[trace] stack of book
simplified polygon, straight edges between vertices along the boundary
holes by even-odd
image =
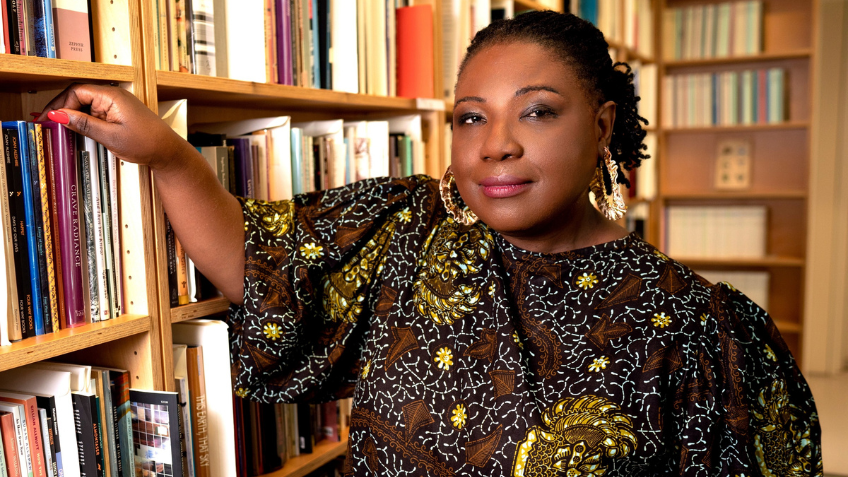
[[[282,84],[367,94],[410,97],[433,97],[433,5],[404,6],[408,2],[353,0],[154,0],[157,18],[155,41],[156,62],[159,70],[178,71],[257,82]]]
[[[604,34],[607,40],[624,46],[633,51],[646,55],[653,55],[653,16],[650,0],[579,0],[571,4],[571,11],[596,25]]]
[[[94,53],[90,33],[91,15],[89,3],[69,0],[4,0],[0,6],[0,53],[84,61],[94,61]]]
[[[664,57],[669,60],[685,60],[754,55],[762,52],[763,1],[753,0],[701,5],[666,9],[663,18]]]
[[[101,145],[54,122],[18,122],[2,122],[2,146],[0,150],[0,206],[4,243],[2,257],[6,269],[7,319],[0,320],[0,339],[4,343],[113,318],[121,314],[123,299],[118,212],[118,174],[116,158]]]
[[[137,403],[152,392],[130,390],[130,374],[127,370],[54,362],[42,362],[11,370],[0,374],[3,389],[0,393],[0,434],[2,441],[0,452],[0,467],[6,466],[4,475],[12,477],[66,477],[89,476],[132,477],[136,475],[134,467],[152,455],[145,447],[162,447],[162,440],[147,445],[138,438],[138,433],[145,430],[138,422],[139,413],[135,411]],[[168,423],[167,416],[153,415],[157,426],[152,432],[161,437],[160,426]]]
[[[663,80],[663,117],[665,127],[699,127],[781,123],[786,120],[786,71],[782,68],[771,68],[766,69],[666,76]]]
[[[687,206],[673,205],[666,208],[666,247],[670,256],[684,258],[761,258],[766,256],[767,206]]]

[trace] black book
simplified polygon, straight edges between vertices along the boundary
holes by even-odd
[[[20,151],[18,143],[18,135],[16,130],[3,128],[3,136],[6,160],[7,183],[10,190],[10,215],[12,227],[13,251],[19,300],[22,337],[24,339],[35,336],[33,303],[28,250],[28,244],[26,238],[25,216],[23,195],[23,182],[21,170]]]
[[[214,134],[202,132],[194,132],[188,134],[188,142],[195,147],[212,147],[225,146],[226,135],[222,134]]]
[[[72,396],[73,407],[81,477],[99,477],[97,464],[99,451],[98,444],[98,439],[95,428],[96,418],[99,414],[95,394],[74,392]]]
[[[165,215],[165,232],[167,259],[168,279],[168,287],[169,303],[171,307],[175,307],[179,305],[179,296],[177,270],[178,267],[175,246],[175,235],[167,215]]]
[[[37,406],[46,410],[48,418],[48,430],[51,448],[50,450],[53,457],[54,475],[58,477],[60,469],[62,465],[61,458],[61,447],[59,438],[59,434],[57,410],[54,396],[41,395],[35,394]]]
[[[52,333],[52,314],[55,310],[51,309],[46,253],[45,247],[53,244],[46,244],[42,208],[41,183],[39,172],[39,167],[44,167],[43,148],[38,147],[37,135],[34,123],[26,123],[29,145],[29,154],[30,178],[33,202],[33,222],[35,226],[35,234],[37,247],[38,269],[39,280],[41,289],[42,319],[45,333]],[[43,154],[38,154],[40,149]]]
[[[318,30],[318,48],[315,55],[316,59],[319,63],[321,84],[319,88],[326,89],[332,89],[331,70],[331,64],[329,60],[329,53],[331,45],[330,30],[330,0],[317,0]]]
[[[309,403],[298,403],[297,407],[298,432],[299,438],[299,449],[301,454],[313,453],[313,447],[314,433],[312,427],[312,414]]]
[[[103,404],[99,396],[95,396],[95,403],[93,424],[95,437],[95,443],[98,477],[105,477],[106,473],[104,450],[104,445],[106,442],[105,430],[104,423],[102,422],[100,409]]]
[[[45,452],[49,452],[51,457],[51,465],[48,471],[50,476],[59,477],[58,463],[57,460],[58,456],[56,452],[56,436],[54,432],[54,420],[50,413],[50,411],[45,409],[46,412],[45,425],[47,432],[47,437],[49,448],[44,448]]]
[[[22,0],[7,0],[7,5],[6,18],[8,18],[9,36],[9,45],[7,45],[8,53],[20,55],[21,54],[20,43],[20,35],[17,27],[18,9],[23,7],[21,6]]]
[[[130,389],[130,404],[132,412],[133,440],[136,470],[149,475],[183,476],[183,471],[180,451],[179,434],[179,418],[180,410],[177,393]]]

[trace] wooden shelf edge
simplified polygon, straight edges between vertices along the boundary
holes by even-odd
[[[664,193],[660,196],[665,200],[753,200],[792,199],[799,200],[807,198],[807,192],[802,190],[795,191],[790,190],[788,191],[762,192],[748,192],[742,191],[738,192],[730,191],[724,192],[720,191],[697,193]]]
[[[223,297],[218,297],[186,305],[171,308],[171,323],[178,323],[184,321],[207,316],[218,313],[226,312],[229,308],[230,304],[229,300]]]
[[[810,123],[806,121],[794,121],[790,122],[763,124],[753,124],[743,125],[721,126],[693,127],[665,127],[661,129],[661,133],[670,134],[693,133],[712,133],[735,132],[758,131],[788,130],[791,129],[807,129]]]
[[[713,58],[707,58],[680,60],[664,60],[664,67],[670,68],[732,64],[781,60],[810,58],[812,54],[812,49],[801,49],[792,51],[772,53],[768,52],[754,55]]]
[[[803,267],[806,261],[802,258],[790,257],[778,257],[774,256],[758,258],[747,258],[743,257],[737,258],[710,258],[678,257],[673,257],[675,260],[686,265],[691,268],[706,267],[725,267],[729,268],[752,267]]]
[[[341,455],[347,450],[348,442],[346,437],[337,442],[329,442],[325,440],[318,443],[311,454],[305,454],[288,459],[282,468],[271,473],[265,474],[260,477],[303,477],[329,462],[336,457]]]
[[[632,61],[634,60],[649,64],[657,62],[654,58],[642,53],[627,46],[623,43],[616,39],[606,38],[609,47],[624,52],[627,61]]]
[[[191,98],[192,94],[207,97],[213,102],[221,100],[239,103],[246,97],[260,100],[290,102],[303,106],[317,106],[358,108],[372,110],[401,111],[413,111],[417,110],[428,111],[441,109],[441,100],[429,99],[420,100],[408,98],[368,95],[286,85],[261,83],[167,71],[156,71],[158,89],[168,97],[184,94]]]
[[[0,348],[0,371],[6,370],[109,342],[130,336],[150,331],[151,327],[151,320],[149,316],[137,315],[124,315],[118,318],[101,322],[88,324],[77,328],[65,329],[56,332],[22,340]]]
[[[25,78],[37,78],[41,80],[48,78],[55,79],[89,79],[101,81],[128,82],[134,80],[135,74],[134,67],[130,66],[105,64],[101,63],[57,59],[39,58],[8,54],[2,54],[0,58],[0,79]]]
[[[800,323],[782,321],[778,320],[774,320],[775,325],[781,333],[792,334],[798,334],[803,331],[803,327]]]

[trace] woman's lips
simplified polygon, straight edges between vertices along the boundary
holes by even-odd
[[[504,175],[495,177],[488,177],[481,181],[480,185],[484,194],[490,198],[505,198],[512,197],[521,193],[531,186],[532,181],[525,179],[513,176]]]

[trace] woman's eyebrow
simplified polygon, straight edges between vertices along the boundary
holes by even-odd
[[[520,89],[516,91],[515,96],[516,97],[532,92],[539,91],[546,91],[554,93],[558,95],[562,96],[562,93],[561,93],[552,87],[543,85],[539,85],[535,86],[528,86]]]
[[[463,102],[474,102],[485,103],[486,101],[484,98],[476,96],[467,96],[460,99],[456,100],[454,104],[459,104]]]

